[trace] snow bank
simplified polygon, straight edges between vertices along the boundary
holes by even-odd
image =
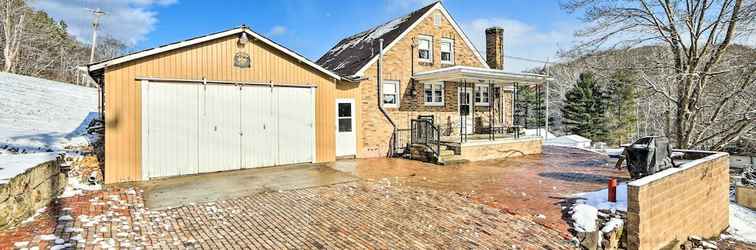
[[[54,160],[59,155],[56,153],[33,153],[35,154],[11,155],[0,155],[0,184],[4,184],[7,183],[14,177],[25,172],[27,169],[32,168],[38,165],[48,161]]]
[[[617,186],[617,202],[608,202],[608,189],[604,189],[592,192],[580,193],[572,195],[578,199],[577,203],[582,204],[586,204],[594,207],[598,209],[618,210],[623,211],[627,211],[627,183],[623,183]]]
[[[583,204],[578,204],[573,207],[571,212],[575,230],[579,232],[591,232],[596,231],[598,215],[598,210],[594,207],[589,205]]]
[[[741,241],[756,244],[756,211],[743,207],[733,202],[730,202],[730,226],[725,234],[722,235],[723,238],[732,238]]]
[[[61,151],[68,145],[79,145],[87,142],[86,137],[81,137],[90,121],[96,117],[97,105],[97,89],[84,87],[66,83],[7,73],[0,73],[0,95],[2,99],[2,105],[0,105],[0,154],[7,153],[12,149],[21,152],[38,152]]]

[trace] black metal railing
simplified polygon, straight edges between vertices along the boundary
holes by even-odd
[[[401,156],[408,153],[409,148],[411,141],[411,129],[395,129],[392,137],[391,144],[393,148],[392,151],[393,156]]]
[[[411,139],[410,143],[413,145],[423,145],[431,149],[436,156],[440,156],[440,133],[438,128],[434,125],[432,120],[426,119],[411,119]]]

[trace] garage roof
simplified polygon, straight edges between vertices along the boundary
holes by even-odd
[[[340,76],[332,72],[309,60],[303,56],[253,31],[243,24],[241,27],[219,32],[196,37],[182,41],[164,45],[157,47],[148,49],[103,61],[94,63],[88,65],[88,70],[90,73],[101,70],[107,67],[116,65],[141,58],[185,47],[204,42],[228,36],[242,33],[246,33],[252,37],[296,59],[325,74],[338,80],[342,80]]]

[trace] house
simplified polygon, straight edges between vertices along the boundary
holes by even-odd
[[[478,52],[439,1],[409,14],[342,40],[315,63],[244,26],[146,50],[88,65],[88,72],[100,87],[105,126],[105,183],[146,180],[153,178],[297,163],[334,161],[338,157],[381,157],[407,153],[417,146],[437,160],[443,155],[468,157],[475,160],[502,156],[501,152],[524,154],[541,153],[541,138],[521,137],[512,115],[513,87],[517,84],[539,84],[546,79],[541,75],[503,72],[502,29],[496,28],[487,31],[488,62]]]
[[[486,29],[486,58],[481,55],[445,8],[441,2],[436,2],[411,13],[343,39],[317,61],[319,65],[357,83],[344,84],[354,89],[354,99],[357,110],[356,147],[341,142],[337,131],[337,154],[354,154],[357,158],[386,156],[409,151],[404,146],[421,141],[432,151],[436,158],[445,151],[472,160],[495,158],[501,155],[496,152],[515,152],[523,154],[541,153],[541,137],[519,138],[519,126],[514,126],[513,107],[513,92],[517,84],[541,84],[547,79],[542,75],[504,72],[503,29],[497,27]],[[431,138],[412,138],[412,128],[418,131],[433,130]],[[338,150],[339,145],[349,145],[349,150]],[[421,129],[429,123],[434,124],[433,128]],[[509,137],[517,140],[507,140],[501,137]],[[419,121],[420,117],[431,121]],[[422,136],[428,133],[414,133]]]

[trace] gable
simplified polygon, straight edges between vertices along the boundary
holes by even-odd
[[[472,53],[484,68],[488,68],[486,62],[445,8],[439,1],[417,10],[408,15],[395,19],[364,32],[346,38],[341,41],[318,60],[317,63],[324,67],[337,73],[342,76],[360,76],[364,74],[364,71],[378,59],[378,39],[384,39],[384,54],[389,52],[390,50],[420,23],[432,18],[431,13],[440,13],[444,18],[452,27],[464,43],[473,53]]]
[[[88,69],[91,73],[97,71],[101,71],[106,68],[145,58],[174,52],[180,50],[193,47],[205,43],[221,39],[227,39],[231,37],[236,38],[242,34],[246,34],[251,42],[260,42],[281,53],[286,55],[299,62],[304,64],[313,69],[338,80],[342,78],[332,72],[323,68],[319,65],[307,59],[303,56],[270,40],[267,38],[254,32],[245,26],[240,26],[242,27],[229,30],[201,36],[178,42],[140,51],[119,57],[88,65]]]

